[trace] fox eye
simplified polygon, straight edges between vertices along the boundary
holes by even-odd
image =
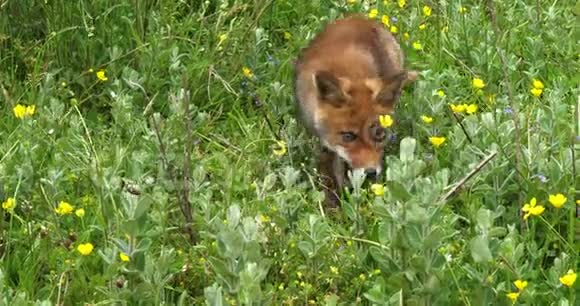
[[[343,142],[348,143],[348,142],[352,142],[357,139],[357,135],[355,133],[351,132],[341,132]]]

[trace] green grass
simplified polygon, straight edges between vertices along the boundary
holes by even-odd
[[[348,6],[345,1],[166,1],[162,0],[82,1],[4,1],[0,2],[0,203],[0,305],[58,304],[303,305],[398,305],[402,299],[406,305],[510,305],[507,293],[516,292],[515,279],[529,281],[516,303],[535,305],[577,305],[580,283],[568,288],[559,280],[569,270],[578,271],[580,229],[576,202],[580,197],[580,131],[578,111],[578,39],[574,32],[579,9],[564,1],[408,1],[403,9],[394,1],[360,1]],[[342,208],[334,214],[324,213],[316,176],[316,143],[296,120],[292,89],[292,65],[298,53],[324,24],[349,12],[367,13],[373,8],[395,19],[408,67],[422,71],[420,80],[404,93],[398,106],[393,131],[397,136],[387,148],[386,194],[375,196],[356,174]],[[534,196],[545,211],[524,220],[522,209]],[[477,113],[454,115],[448,104],[477,104]],[[37,107],[33,115],[17,118],[13,110],[18,104]],[[496,152],[495,156],[463,184],[457,185],[480,161]],[[561,193],[568,199],[560,209],[549,203],[549,196]],[[545,86],[540,97],[531,95],[532,79],[539,79]],[[62,200],[75,207],[70,214],[59,215],[55,210]],[[278,139],[287,142],[287,152],[280,157],[272,153]],[[445,136],[446,142],[437,149],[428,142],[431,136]],[[473,78],[480,77],[487,85],[480,91],[471,88]],[[95,248],[84,257],[77,247],[90,242]],[[432,6],[432,16],[423,16],[423,5]],[[95,73],[103,69],[108,80],[100,81]],[[252,69],[252,79],[242,73],[243,66]],[[434,117],[432,124],[423,123],[421,115]],[[420,42],[423,50],[414,50],[413,42]],[[121,252],[129,256],[129,261],[121,261]],[[85,216],[75,215],[82,207]]]

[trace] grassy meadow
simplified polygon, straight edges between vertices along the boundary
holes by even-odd
[[[0,275],[0,305],[556,305],[579,305],[580,200],[579,39],[576,31],[580,6],[565,0],[366,1],[358,0],[216,0],[202,1],[132,0],[64,1],[0,0]],[[296,120],[292,88],[293,64],[299,52],[327,22],[350,13],[362,13],[383,23],[399,40],[406,55],[406,67],[421,71],[418,82],[404,91],[396,111],[386,152],[386,170],[378,185],[364,182],[359,173],[351,173],[352,189],[345,192],[340,210],[325,212],[316,168],[318,144]]]

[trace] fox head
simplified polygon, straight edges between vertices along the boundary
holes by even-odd
[[[376,176],[381,172],[386,131],[380,126],[379,119],[380,115],[391,114],[404,86],[416,79],[417,75],[416,71],[404,71],[387,78],[376,78],[350,79],[336,76],[332,73],[327,71],[319,71],[313,74],[313,81],[317,92],[318,108],[315,125],[324,146],[333,151],[343,159],[353,169],[363,169],[368,176]]]

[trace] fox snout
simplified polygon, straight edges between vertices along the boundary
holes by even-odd
[[[369,148],[347,148],[340,146],[336,146],[333,148],[328,148],[333,151],[353,170],[363,170],[366,175],[369,179],[376,179],[382,171],[383,161],[383,153],[382,149],[373,147]]]

